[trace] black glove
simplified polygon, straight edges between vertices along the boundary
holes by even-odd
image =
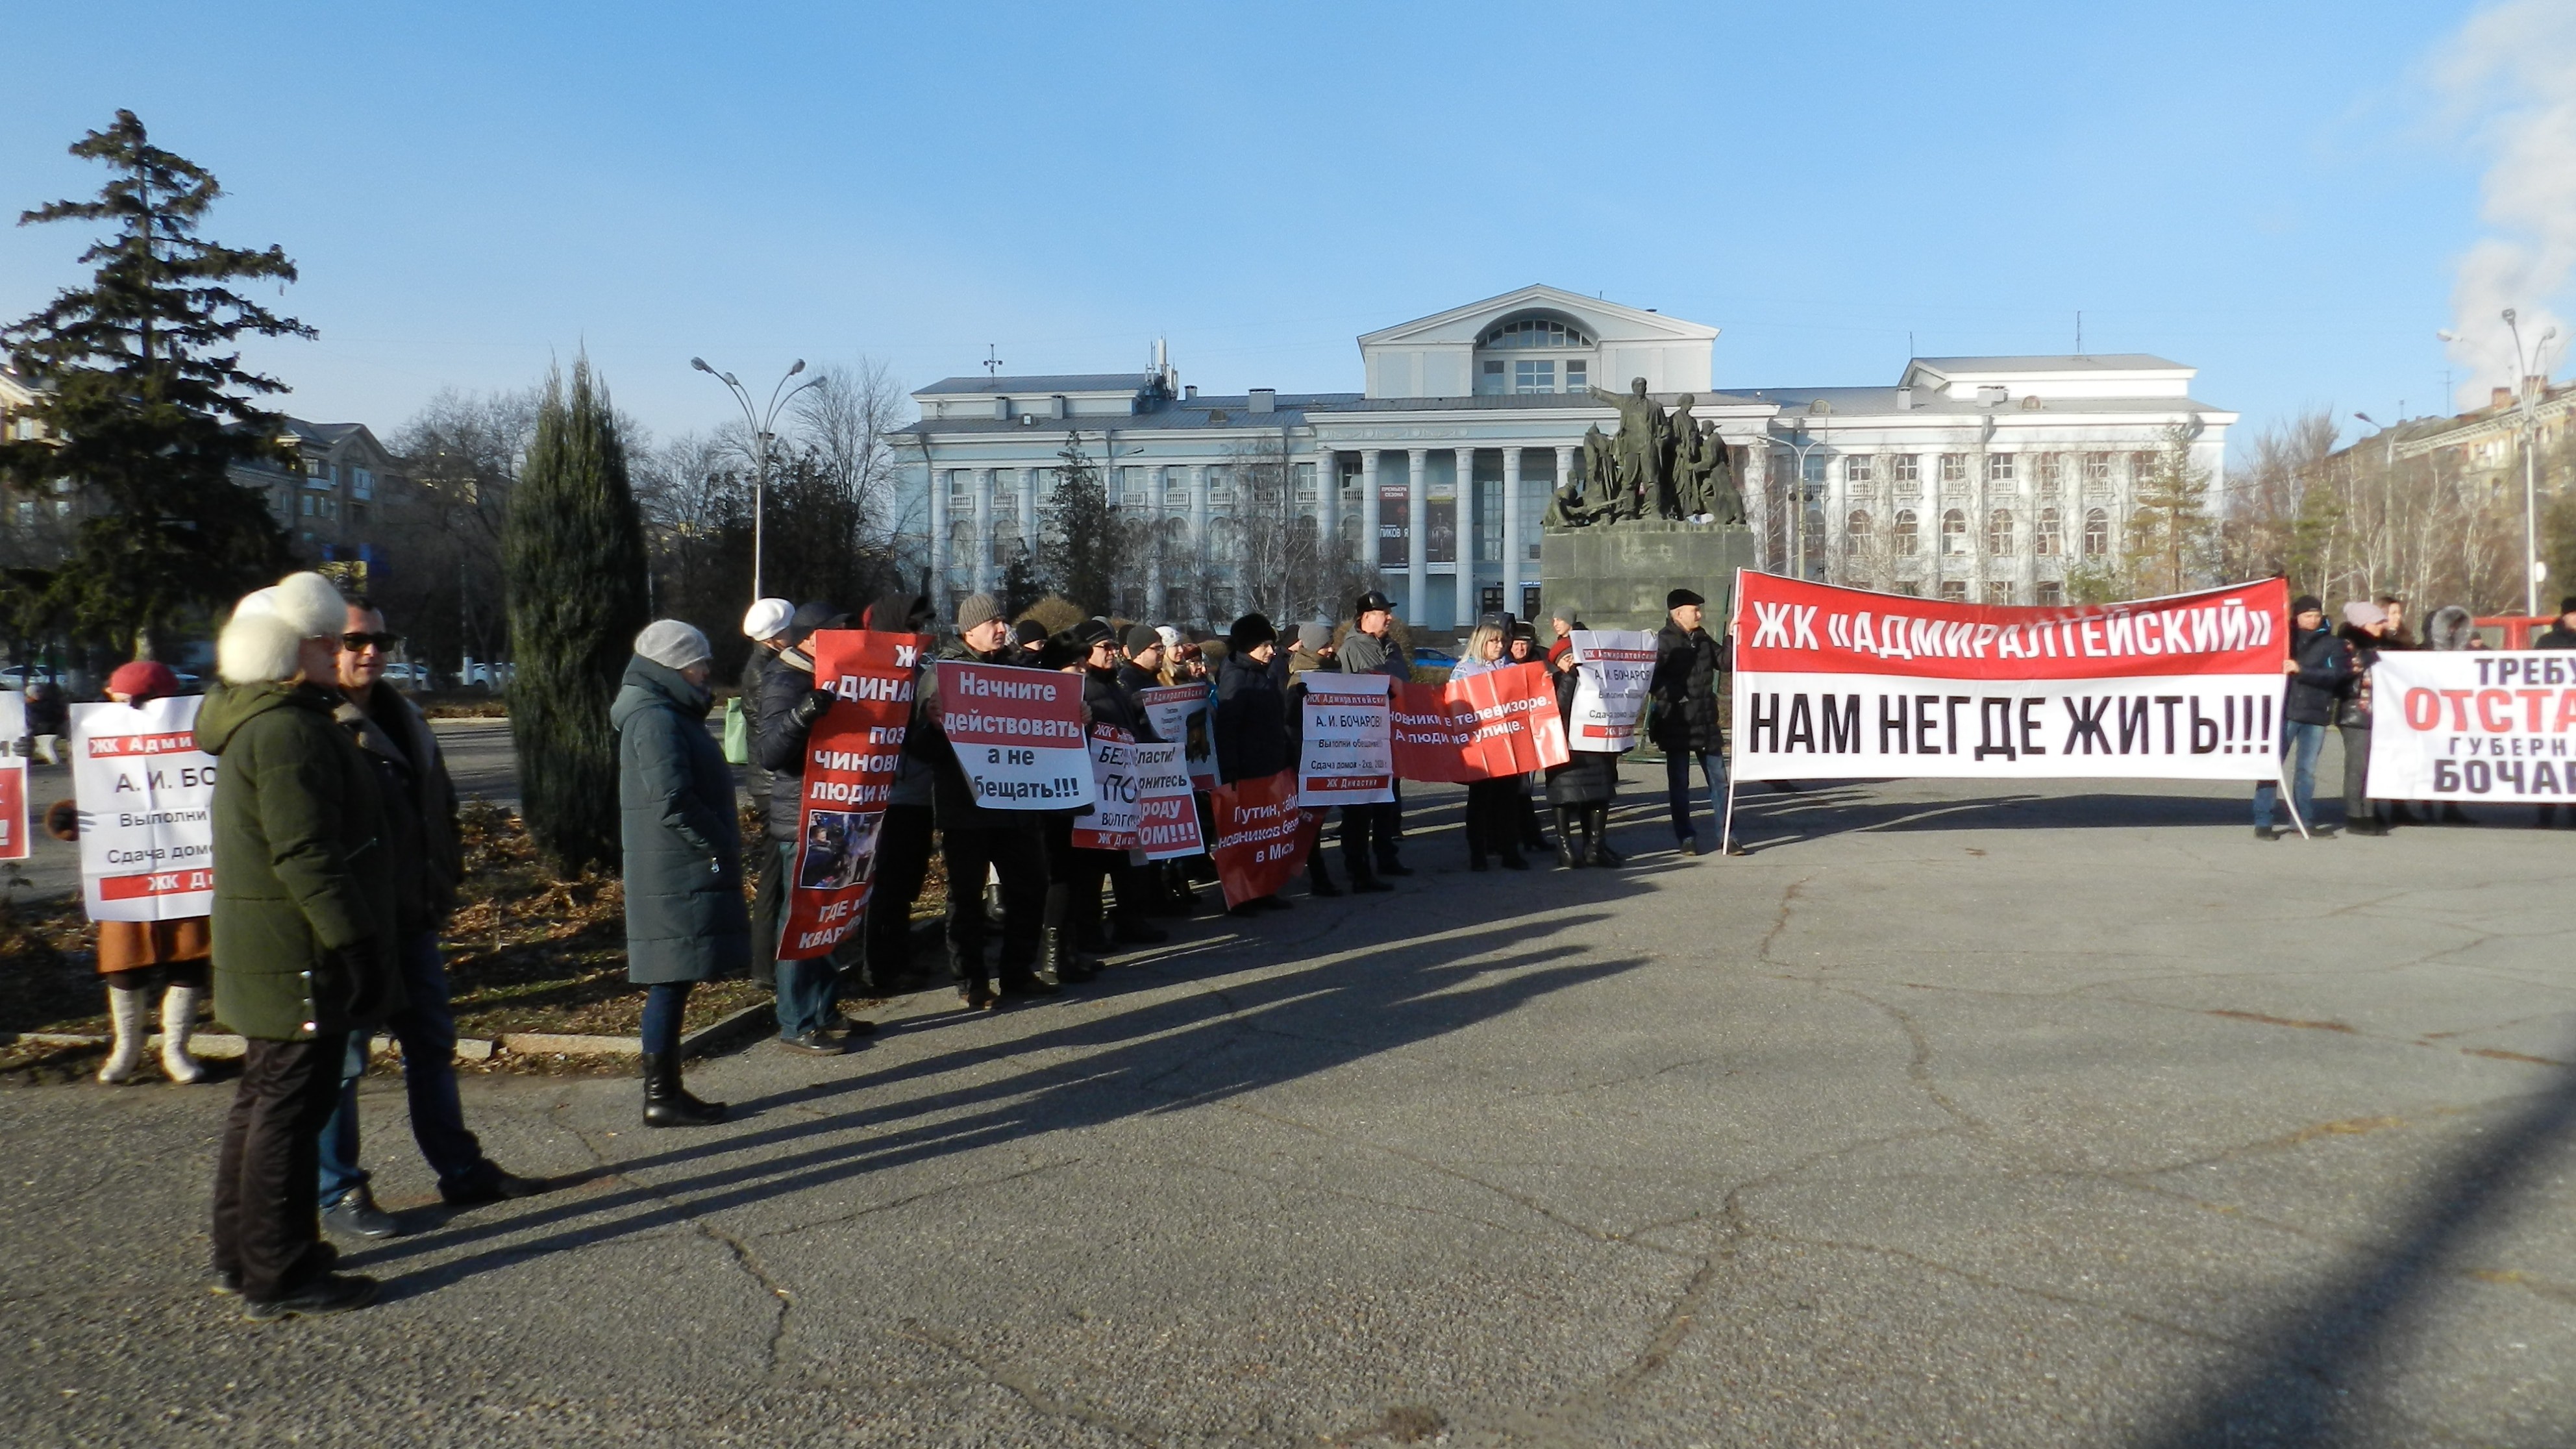
[[[829,691],[818,688],[812,691],[791,710],[791,718],[798,727],[809,728],[825,714],[837,698]]]
[[[353,1018],[364,1020],[380,1015],[387,1003],[387,978],[377,961],[373,941],[361,941],[349,947],[325,950],[323,962],[325,969],[346,985],[348,1010]]]

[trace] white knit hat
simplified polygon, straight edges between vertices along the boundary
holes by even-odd
[[[636,655],[675,670],[683,670],[709,661],[713,654],[705,635],[694,626],[680,620],[662,619],[648,624],[636,637],[633,647]]]
[[[745,614],[742,625],[743,635],[755,641],[764,641],[785,633],[793,619],[794,607],[788,600],[773,597],[758,599]]]
[[[347,627],[346,603],[334,585],[322,574],[307,571],[291,575],[272,586],[251,592],[238,602],[217,643],[218,675],[229,683],[242,684],[288,680],[300,673],[299,648],[302,639],[339,636]]]

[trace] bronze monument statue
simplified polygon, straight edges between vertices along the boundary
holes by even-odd
[[[1743,500],[1733,478],[1728,452],[1714,422],[1698,422],[1691,414],[1696,398],[1685,393],[1670,416],[1648,396],[1646,380],[1636,377],[1625,395],[1589,388],[1593,399],[1619,409],[1620,425],[1616,435],[1604,435],[1596,425],[1586,431],[1576,478],[1561,479],[1541,524],[1552,529],[1648,518],[1732,525],[1744,523]]]

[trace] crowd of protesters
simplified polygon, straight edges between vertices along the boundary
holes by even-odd
[[[727,1111],[683,1086],[681,1018],[696,983],[754,970],[775,984],[779,1043],[799,1053],[846,1053],[874,1030],[839,1008],[844,986],[879,994],[913,982],[911,913],[936,860],[946,878],[945,965],[966,1010],[1052,996],[1097,974],[1102,953],[1167,940],[1154,918],[1188,914],[1214,870],[1207,856],[1151,864],[1075,844],[1072,814],[981,805],[943,730],[934,659],[919,664],[913,711],[869,866],[873,891],[861,927],[823,955],[781,950],[809,735],[840,701],[816,682],[812,634],[848,627],[943,638],[935,658],[1079,674],[1088,719],[1156,742],[1141,690],[1206,683],[1217,771],[1229,783],[1295,768],[1302,697],[1319,673],[1413,673],[1388,598],[1369,591],[1342,625],[1300,624],[1284,646],[1271,620],[1246,614],[1220,639],[1191,640],[1176,628],[1085,619],[1058,633],[1008,619],[992,597],[975,593],[938,621],[924,598],[890,595],[858,613],[764,599],[742,621],[755,652],[741,679],[755,839],[746,844],[733,764],[711,730],[713,648],[696,626],[661,619],[637,635],[614,701],[630,980],[642,988],[643,1121],[650,1127],[707,1126]],[[465,1207],[543,1190],[490,1161],[463,1120],[441,934],[461,879],[456,793],[428,722],[383,676],[399,638],[372,604],[306,572],[241,599],[217,642],[218,687],[197,711],[196,744],[222,760],[213,795],[214,904],[210,917],[100,925],[99,959],[115,1034],[102,1080],[129,1081],[140,1069],[157,990],[163,1073],[182,1084],[203,1078],[188,1042],[209,985],[215,1016],[246,1039],[243,1064],[219,1144],[213,1201],[213,1288],[242,1298],[252,1320],[341,1311],[373,1300],[373,1281],[341,1272],[321,1226],[366,1239],[401,1230],[374,1202],[361,1156],[356,1085],[376,1030],[399,1040],[412,1135],[448,1204]],[[2336,627],[2313,594],[2293,601],[2282,750],[2296,818],[2315,836],[2314,767],[2327,728],[2343,733],[2345,829],[2373,835],[2417,817],[2367,793],[2373,665],[2391,650],[2480,648],[2465,610],[2437,610],[2419,642],[2394,597],[2345,603]],[[1607,830],[1620,756],[1575,748],[1561,765],[1469,785],[1463,835],[1468,868],[1522,870],[1551,848],[1559,869],[1619,867]],[[1717,694],[1731,646],[1707,631],[1702,597],[1674,590],[1660,631],[1644,729],[1663,756],[1676,847],[1699,854],[1694,764],[1714,818],[1726,778]],[[1574,711],[1581,611],[1558,602],[1549,639],[1506,613],[1480,618],[1451,677],[1535,664],[1551,675],[1560,713]],[[1382,893],[1406,875],[1402,794],[1389,803],[1339,806],[1341,870],[1351,892]],[[170,669],[138,660],[107,681],[115,702],[138,706],[179,691]],[[1307,889],[1315,897],[1343,896],[1308,813]],[[2576,650],[2576,595],[2532,647]],[[2276,786],[2255,791],[2256,834],[2275,840]],[[1275,894],[1235,902],[1238,916],[1289,909]]]

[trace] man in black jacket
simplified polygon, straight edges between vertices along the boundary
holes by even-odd
[[[1379,878],[1408,876],[1414,873],[1398,859],[1403,807],[1400,781],[1393,801],[1374,804],[1341,806],[1344,862],[1355,891],[1365,893],[1391,889]],[[1338,662],[1343,673],[1383,673],[1399,688],[1411,680],[1411,665],[1392,639],[1392,604],[1383,592],[1371,589],[1355,602],[1352,632],[1341,643]]]
[[[1057,883],[1068,891],[1066,924],[1072,932],[1071,942],[1048,941],[1046,955],[1050,961],[1078,960],[1080,951],[1107,951],[1117,947],[1157,944],[1168,940],[1168,934],[1146,921],[1147,871],[1129,863],[1128,852],[1069,848]],[[1129,629],[1123,654],[1116,633],[1106,621],[1095,618],[1079,622],[1069,633],[1072,644],[1083,651],[1084,700],[1093,724],[1126,730],[1139,744],[1161,742],[1133,693],[1121,680],[1122,658],[1131,658],[1144,640],[1159,650],[1160,637],[1143,625]],[[1110,883],[1118,902],[1111,929],[1104,929],[1101,890],[1104,879]]]
[[[1699,855],[1689,785],[1692,762],[1696,760],[1709,793],[1713,820],[1722,819],[1725,772],[1715,690],[1718,675],[1732,667],[1728,647],[1715,641],[1703,628],[1705,599],[1693,590],[1676,589],[1667,594],[1668,622],[1658,633],[1658,656],[1649,691],[1650,738],[1665,755],[1670,815],[1681,854]]]
[[[1215,718],[1216,752],[1221,781],[1228,783],[1276,775],[1292,766],[1284,695],[1271,666],[1276,656],[1276,631],[1265,616],[1255,613],[1236,620],[1229,630],[1227,652],[1221,667]],[[1229,913],[1243,915],[1262,910],[1288,910],[1288,903],[1272,895],[1246,900]]]
[[[764,923],[771,951],[781,951],[787,915],[787,887],[792,886],[799,845],[803,798],[802,778],[810,732],[834,704],[834,695],[818,686],[807,641],[817,629],[841,626],[839,612],[823,602],[810,602],[797,608],[785,635],[788,641],[760,675],[758,696],[753,702],[753,763],[769,774],[772,788],[764,822],[773,857],[769,864],[781,881],[775,921]],[[805,957],[775,956],[776,999],[780,1043],[789,1049],[817,1055],[839,1054],[874,1028],[872,1023],[848,1021],[837,1009],[839,975],[828,951]]]
[[[999,1002],[988,981],[985,960],[986,924],[981,893],[988,873],[998,875],[1004,914],[998,971],[1001,997],[1052,996],[1058,988],[1037,976],[1048,875],[1042,812],[988,808],[980,804],[944,730],[936,670],[925,670],[904,748],[906,754],[926,761],[933,770],[933,802],[948,886],[947,945],[964,1006],[991,1011]],[[1022,652],[1012,644],[1012,626],[991,595],[978,593],[958,602],[958,642],[943,651],[940,659],[1027,668]]]
[[[2321,601],[2315,595],[2302,595],[2293,601],[2289,655],[2282,668],[2289,682],[2283,707],[2282,758],[2291,762],[2295,815],[2320,839],[2333,833],[2317,824],[2313,811],[2315,767],[2327,728],[2352,677],[2351,648],[2325,627]],[[2255,788],[2253,810],[2255,836],[2266,841],[2280,837],[2272,822],[2279,790],[2275,781],[2265,780]]]
[[[2552,626],[2534,639],[2531,648],[2543,650],[2576,650],[2576,595],[2562,597],[2559,613]]]

